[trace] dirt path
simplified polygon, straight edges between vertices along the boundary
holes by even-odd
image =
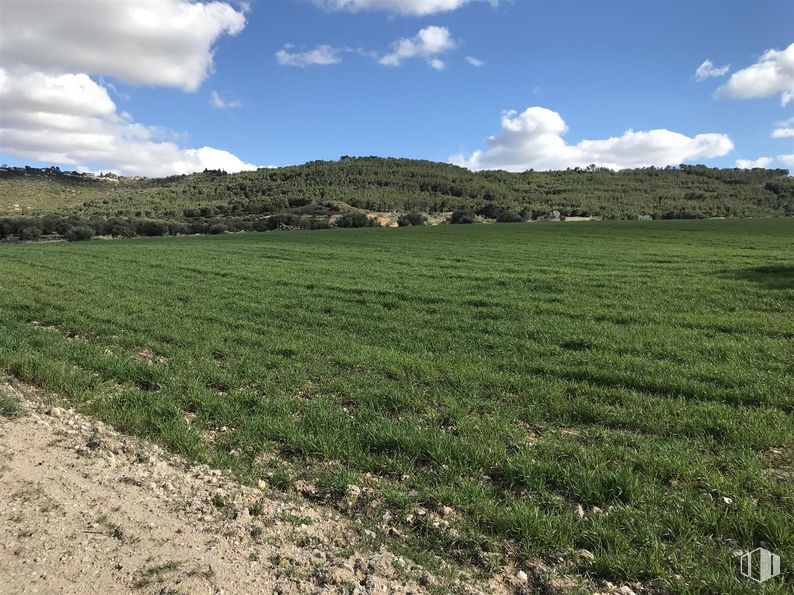
[[[378,537],[328,509],[273,491],[242,486],[218,471],[189,465],[149,443],[116,433],[110,427],[70,411],[42,404],[32,388],[0,378],[0,392],[15,396],[23,402],[21,415],[10,419],[0,416],[0,591],[8,593],[228,593],[421,593],[430,590],[471,592],[502,590],[494,583],[480,588],[440,580],[409,560],[403,559],[377,543]]]

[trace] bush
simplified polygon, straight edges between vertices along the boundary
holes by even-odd
[[[427,221],[427,217],[423,214],[415,212],[410,212],[402,215],[397,219],[398,226],[418,226],[425,225]]]
[[[209,226],[208,230],[209,234],[217,235],[218,234],[222,234],[228,232],[228,228],[225,224],[221,223],[216,223]]]
[[[323,229],[331,229],[331,224],[329,218],[312,218],[307,221],[305,225],[306,229],[314,230]]]
[[[283,214],[276,214],[269,217],[265,220],[255,222],[254,227],[257,231],[278,229],[294,227],[301,227],[302,218],[297,215],[289,213]]]
[[[517,211],[506,210],[501,213],[496,219],[497,222],[502,223],[515,223],[522,222],[526,219],[521,216]]]
[[[64,235],[65,239],[70,242],[77,241],[83,241],[91,239],[95,234],[94,229],[86,225],[77,225],[68,229]]]
[[[335,226],[342,228],[353,228],[372,227],[374,222],[365,214],[360,212],[346,213],[336,221]]]
[[[135,230],[130,227],[126,225],[120,224],[114,224],[110,229],[110,235],[115,237],[128,238],[134,237],[136,235]]]
[[[41,229],[42,234],[48,235],[56,233],[64,234],[71,226],[53,217],[43,217],[39,219],[39,226]]]
[[[159,221],[142,221],[137,224],[137,233],[146,236],[162,236],[166,234],[167,228],[165,224]]]
[[[35,241],[40,239],[41,235],[41,229],[37,226],[26,226],[19,231],[19,239],[23,241]]]
[[[489,219],[497,219],[504,214],[504,210],[491,203],[485,205],[477,210],[476,214]]]
[[[451,216],[449,220],[449,224],[472,224],[476,222],[476,216],[474,212],[469,210],[462,210],[458,211],[454,211]]]
[[[169,235],[186,235],[190,234],[190,228],[187,224],[179,222],[169,222],[167,226]]]
[[[0,222],[0,239],[4,239],[11,235],[11,227],[8,223],[4,222]]]

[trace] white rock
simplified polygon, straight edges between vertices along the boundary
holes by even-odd
[[[521,570],[516,573],[515,577],[519,582],[524,583],[528,582],[528,575],[523,571]]]

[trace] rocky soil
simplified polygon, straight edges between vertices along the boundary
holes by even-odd
[[[21,401],[20,415],[0,418],[0,591],[7,593],[190,593],[337,593],[510,592],[523,587],[512,577],[479,584],[462,573],[441,578],[384,547],[381,537],[333,511],[266,487],[252,488],[239,484],[221,471],[189,464],[144,441],[120,434],[109,426],[52,404],[52,398],[18,382],[0,378],[0,391]]]

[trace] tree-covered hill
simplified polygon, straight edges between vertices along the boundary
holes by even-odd
[[[553,215],[602,217],[606,219],[735,217],[794,216],[794,182],[785,169],[715,169],[699,165],[614,171],[593,167],[561,171],[510,173],[502,171],[473,172],[453,165],[417,160],[368,157],[358,158],[343,157],[336,161],[313,161],[302,165],[229,174],[217,171],[155,179],[107,176],[95,177],[56,169],[0,168],[0,215],[14,217],[54,217],[86,222],[147,219],[187,225],[198,220],[206,222],[222,220],[239,229],[238,223],[261,221],[276,214],[298,219],[326,220],[352,210],[438,213],[469,210],[490,219],[505,211],[518,214],[524,219],[537,219]]]

